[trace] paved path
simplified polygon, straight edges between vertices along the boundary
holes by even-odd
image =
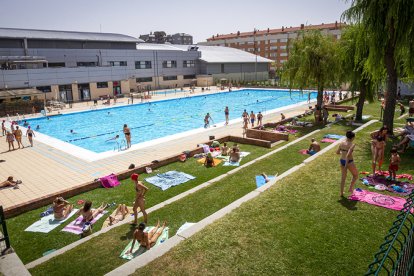
[[[224,127],[211,128],[203,132],[176,139],[165,143],[131,151],[122,154],[92,162],[88,162],[63,152],[48,145],[35,141],[35,147],[7,152],[8,148],[5,137],[1,137],[0,150],[0,160],[6,160],[0,163],[0,181],[10,176],[23,181],[19,189],[6,188],[0,190],[0,204],[5,208],[22,203],[84,183],[108,174],[125,170],[132,162],[137,166],[148,163],[153,160],[160,159],[176,154],[189,149],[195,148],[197,144],[207,141],[210,134],[219,137],[229,135],[242,136],[241,122]],[[287,117],[302,113],[308,109],[307,105],[284,111]],[[265,115],[264,122],[280,120],[280,113]],[[85,104],[81,103],[73,109],[89,108]],[[28,144],[24,137],[23,144]]]

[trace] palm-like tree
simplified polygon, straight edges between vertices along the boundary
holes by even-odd
[[[332,37],[326,35],[322,35],[319,31],[311,31],[300,34],[298,38],[294,40],[289,49],[289,58],[284,67],[284,75],[289,81],[289,89],[294,87],[302,89],[311,85],[316,85],[318,93],[317,98],[317,104],[319,108],[322,105],[324,88],[331,84],[333,84],[337,76],[338,68],[338,60],[336,48],[336,44]]]
[[[367,34],[359,23],[355,25],[348,26],[343,31],[338,47],[340,56],[341,80],[350,84],[350,89],[352,92],[356,91],[360,92],[357,104],[356,120],[362,120],[363,106],[366,99],[367,99],[371,102],[373,101],[375,88],[382,75],[383,70],[380,68],[371,68],[368,62],[369,52],[369,48]]]
[[[343,17],[355,23],[360,23],[368,35],[369,51],[368,63],[372,67],[381,68],[385,67],[387,75],[387,84],[386,103],[384,113],[384,125],[386,125],[392,130],[396,102],[397,90],[397,83],[399,75],[403,75],[404,71],[408,72],[412,72],[414,65],[414,0],[351,0],[351,7],[343,13]]]

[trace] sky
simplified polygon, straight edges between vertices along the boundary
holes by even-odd
[[[350,6],[349,1],[341,0],[250,0],[209,0],[205,1],[185,0],[90,0],[0,0],[0,27],[76,31],[99,32],[119,33],[137,37],[141,34],[162,30],[169,34],[180,32],[191,34],[194,38],[194,42],[201,42],[216,34],[222,34],[251,31],[255,28],[260,30],[293,26],[327,23],[332,23],[340,20],[341,13]]]

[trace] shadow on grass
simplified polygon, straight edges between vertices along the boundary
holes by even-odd
[[[349,210],[354,211],[355,211],[359,208],[356,207],[357,201],[350,200],[345,197],[343,197],[339,200],[338,201],[341,205]]]
[[[131,240],[133,236],[134,231],[137,229],[137,225],[129,224],[129,231],[125,233],[126,234],[120,236],[120,240],[123,241],[127,240]]]

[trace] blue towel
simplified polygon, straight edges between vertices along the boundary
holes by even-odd
[[[345,136],[334,134],[328,134],[323,137],[325,138],[334,139],[338,140],[344,138],[345,138]]]
[[[174,171],[170,171],[162,174],[158,174],[155,176],[144,179],[148,182],[160,188],[164,191],[165,190],[171,187],[179,185],[195,178],[194,176],[180,172]]]
[[[262,186],[265,184],[266,184],[265,179],[262,175],[258,175],[260,176],[256,176],[256,182],[257,188],[261,187]],[[271,180],[275,178],[275,176],[268,176],[268,179]]]

